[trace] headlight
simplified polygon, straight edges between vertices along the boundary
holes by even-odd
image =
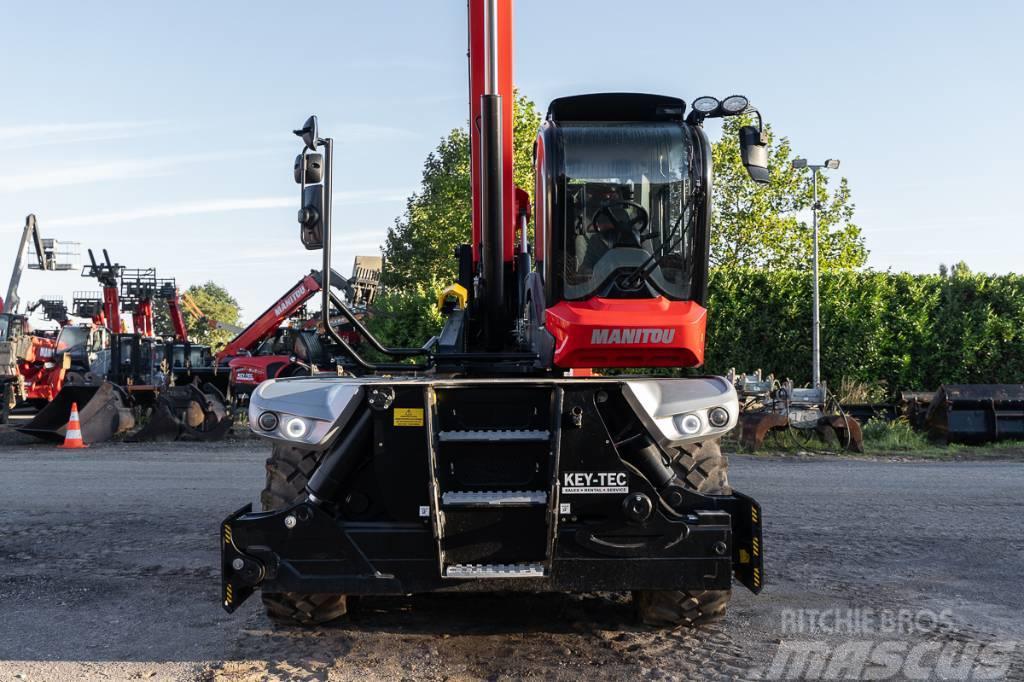
[[[747,108],[749,103],[747,97],[740,95],[733,95],[722,100],[721,107],[726,114],[733,115],[741,113]]]
[[[279,423],[279,420],[277,416],[274,412],[267,411],[259,415],[257,422],[260,428],[265,431],[272,431],[276,429]]]
[[[307,423],[304,419],[297,417],[291,417],[284,423],[284,432],[289,438],[296,439],[300,439],[305,436],[309,428]]]
[[[708,413],[708,420],[712,427],[721,428],[728,424],[730,417],[728,410],[720,406],[711,409]]]
[[[694,414],[686,414],[675,417],[676,426],[683,435],[692,435],[696,434],[700,431],[702,424],[700,418]]]
[[[697,111],[704,114],[709,114],[715,111],[720,105],[719,101],[715,98],[710,96],[703,96],[694,100],[692,104],[692,108]]]

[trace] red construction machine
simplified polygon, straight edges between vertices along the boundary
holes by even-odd
[[[169,342],[155,335],[153,301],[159,296],[177,293],[173,280],[157,280],[155,269],[129,270],[112,260],[105,249],[99,262],[89,250],[90,264],[83,269],[82,276],[96,279],[102,287],[102,297],[77,292],[73,303],[75,315],[92,320],[85,324],[63,326],[57,339],[54,362],[46,381],[55,391],[51,401],[28,423],[17,430],[47,440],[62,441],[71,405],[78,404],[83,440],[88,443],[101,442],[123,432],[132,440],[215,440],[223,437],[231,427],[231,416],[222,392],[205,380],[215,369],[209,347],[189,343],[183,323],[174,322],[176,339]],[[132,313],[133,331],[122,322],[122,311]],[[144,424],[140,430],[132,432],[140,421]]]
[[[26,316],[0,312],[0,424],[7,423],[10,411],[20,404],[27,403],[38,406],[51,399],[52,387],[44,380],[48,374],[47,366],[52,364],[55,345],[55,338],[38,333],[32,333]]]
[[[674,96],[610,93],[571,96],[552,101],[535,145],[534,241],[528,242],[529,202],[513,185],[511,0],[469,0],[470,119],[473,214],[472,244],[458,249],[459,280],[447,290],[444,330],[420,348],[386,348],[363,327],[347,305],[325,287],[321,301],[325,320],[333,306],[349,319],[366,343],[391,361],[377,364],[364,358],[328,325],[324,331],[363,374],[268,379],[253,391],[249,404],[250,429],[273,444],[259,513],[245,505],[221,523],[222,605],[231,612],[258,588],[271,617],[310,625],[344,615],[347,595],[397,595],[433,591],[631,591],[640,619],[656,625],[698,624],[724,615],[734,579],[756,593],[764,584],[760,505],[731,487],[717,440],[737,424],[739,408],[735,389],[722,377],[578,376],[572,370],[614,367],[697,367],[704,356],[713,155],[702,125],[706,118],[739,115],[761,118],[744,96],[695,98],[690,104]],[[322,249],[324,272],[331,265],[333,139],[320,137],[315,116],[296,132],[305,145],[294,167],[301,189],[300,238],[308,249]],[[758,123],[739,132],[743,161],[754,181],[768,181],[766,145]]]
[[[0,299],[0,423],[5,423],[11,409],[20,403],[27,402],[38,405],[52,398],[55,389],[47,380],[55,345],[54,336],[41,332],[32,332],[27,316],[18,313],[20,301],[18,290],[25,269],[48,271],[65,271],[74,267],[70,261],[77,256],[78,243],[42,238],[35,214],[29,214],[26,218],[7,291],[6,299]],[[56,319],[60,312],[43,306],[50,319]],[[62,322],[67,320],[65,309]],[[32,308],[45,303],[41,301]]]
[[[300,326],[282,326],[310,300],[325,289],[321,272],[314,270],[304,277],[222,349],[216,356],[218,363],[226,363],[230,372],[229,388],[232,401],[245,403],[254,388],[267,379],[308,375],[332,365],[334,360],[323,342],[322,332]],[[343,291],[348,289],[348,281],[331,269],[330,286]]]

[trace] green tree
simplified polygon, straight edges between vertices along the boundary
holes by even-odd
[[[419,347],[440,330],[443,322],[440,312],[437,307],[437,292],[442,286],[438,281],[432,279],[402,288],[392,288],[381,293],[376,299],[368,316],[364,321],[373,334],[391,347]],[[391,361],[391,358],[378,358],[367,345],[366,353],[375,359]]]
[[[794,156],[788,138],[775,135],[770,126],[765,126],[768,138],[770,183],[762,186],[751,182],[742,164],[738,135],[741,126],[751,124],[746,117],[724,118],[722,138],[713,145],[713,209],[711,261],[714,266],[726,266],[806,269],[811,261],[812,245],[812,228],[803,218],[811,208],[813,192],[812,175],[809,169],[793,169],[791,163]],[[868,253],[860,230],[853,222],[854,207],[846,178],[841,178],[835,191],[828,190],[829,174],[818,173],[820,261],[822,268],[858,268],[866,263]]]
[[[225,288],[211,281],[202,284],[190,286],[186,291],[203,313],[206,319],[202,320],[189,312],[184,312],[185,321],[190,340],[195,343],[210,345],[216,352],[235,336],[232,332],[211,328],[210,322],[217,321],[238,326],[240,309],[238,302]],[[156,334],[171,337],[174,333],[166,302],[161,300],[154,306]]]
[[[408,199],[405,212],[388,231],[384,248],[385,261],[382,282],[385,287],[402,289],[435,281],[444,284],[454,281],[457,275],[457,264],[453,255],[456,247],[471,240],[470,140],[467,128],[458,128],[451,131],[425,161],[420,190]],[[532,194],[534,185],[532,166],[533,144],[540,122],[540,116],[533,101],[517,93],[514,100],[513,149],[513,172],[516,185]]]

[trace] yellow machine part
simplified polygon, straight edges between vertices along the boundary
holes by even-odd
[[[450,285],[440,292],[438,299],[438,309],[444,310],[446,303],[451,299],[455,299],[455,307],[462,308],[466,307],[468,300],[468,292],[462,285],[455,283]]]

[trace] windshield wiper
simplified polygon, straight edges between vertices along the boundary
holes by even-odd
[[[690,217],[682,234],[673,242],[671,240],[678,230],[682,220],[686,213],[682,212],[676,220],[665,241],[643,262],[627,274],[617,280],[623,288],[630,289],[636,287],[642,281],[647,279],[660,264],[661,260],[675,250],[689,232],[697,210],[693,208],[690,212]]]

